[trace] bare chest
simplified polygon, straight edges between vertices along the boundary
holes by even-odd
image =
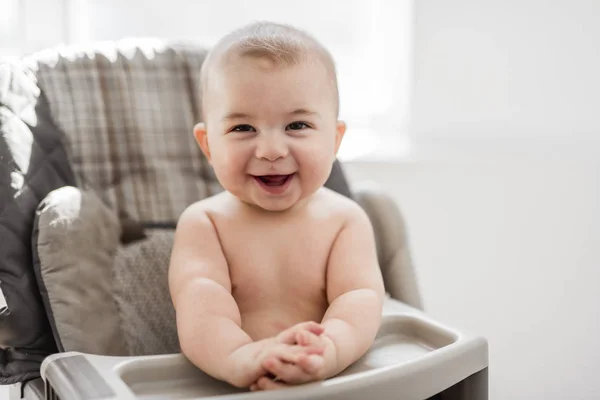
[[[317,292],[325,289],[326,279],[326,266],[333,239],[324,232],[318,230],[318,226],[307,223],[300,226],[294,226],[236,227],[226,231],[221,239],[223,250],[227,260],[234,294],[241,297],[260,297],[270,300],[286,298],[292,296],[313,295]]]
[[[215,221],[225,256],[228,264],[233,296],[239,308],[244,329],[255,339],[272,335],[296,323],[309,320],[320,321],[327,308],[326,282],[327,262],[336,232],[335,228],[313,221],[304,221],[296,223],[266,224],[254,224],[241,221],[235,223],[221,224]]]

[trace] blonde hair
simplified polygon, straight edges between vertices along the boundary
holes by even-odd
[[[266,59],[272,62],[274,66],[293,66],[312,58],[316,59],[322,63],[331,77],[336,103],[336,116],[339,111],[339,95],[335,64],[332,56],[317,40],[307,33],[289,25],[269,22],[256,22],[238,29],[223,37],[210,52],[202,66],[200,80],[200,90],[203,107],[211,70],[230,57],[246,57],[262,59]]]

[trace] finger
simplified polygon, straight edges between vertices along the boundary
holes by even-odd
[[[319,355],[310,355],[306,356],[300,356],[298,359],[297,365],[303,369],[309,375],[313,376],[319,372],[325,365],[325,361],[323,357]]]
[[[313,378],[305,372],[302,368],[294,364],[285,363],[274,357],[265,360],[261,365],[272,374],[288,384],[295,384],[304,383],[309,381]]]
[[[296,346],[286,345],[282,345],[274,349],[269,355],[274,356],[285,362],[292,363],[297,363],[300,357],[304,355],[319,354],[323,354],[325,350],[311,347],[306,347],[295,345]]]
[[[296,344],[296,332],[305,330],[310,332],[316,335],[321,335],[324,331],[322,325],[313,321],[308,322],[300,323],[293,326],[283,331],[277,335],[277,340],[282,343],[291,344]]]
[[[304,330],[296,332],[296,340],[299,345],[307,347],[312,347],[325,350],[325,343],[321,336],[318,336],[310,332]]]
[[[279,333],[276,338],[278,342],[291,345],[296,344],[296,332],[293,328],[289,328]]]
[[[271,356],[275,356],[280,358],[287,362],[293,363],[297,362],[297,357],[302,354],[318,354],[322,355],[325,351],[325,346],[318,345],[316,346],[306,346],[283,344],[278,344],[278,345],[269,350],[268,353],[265,353],[261,360]]]
[[[316,344],[318,345],[303,346],[299,346],[305,354],[311,355],[309,354],[323,355],[325,351],[325,346],[320,344]]]
[[[313,343],[311,335],[315,336],[314,335],[307,331],[301,330],[296,332],[296,343],[302,346],[307,346]]]
[[[258,387],[257,383],[253,383],[250,387],[250,391],[258,391],[259,389],[259,385]]]
[[[257,386],[258,386],[260,390],[274,390],[281,389],[286,387],[288,386],[283,383],[280,382],[276,382],[268,378],[264,377],[261,377],[257,382]]]
[[[322,324],[313,321],[310,321],[300,324],[299,329],[304,329],[316,335],[321,335],[324,331],[325,330]]]

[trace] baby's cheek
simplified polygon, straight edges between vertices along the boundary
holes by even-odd
[[[243,173],[239,171],[239,169],[234,160],[230,161],[226,158],[217,160],[213,158],[213,168],[216,176],[218,180],[225,189],[235,194],[239,191],[238,185],[239,187],[242,183],[241,181],[244,177]]]
[[[222,154],[220,165],[224,175],[227,175],[230,179],[244,174],[244,168],[247,158],[243,153],[234,149],[226,149]]]
[[[322,184],[326,181],[329,176],[331,169],[333,161],[333,157],[329,154],[321,151],[313,153],[307,161],[309,165],[308,172],[310,174],[311,180],[316,184]]]

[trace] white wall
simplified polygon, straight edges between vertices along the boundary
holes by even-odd
[[[412,107],[413,152],[409,160],[393,163],[355,163],[346,166],[353,181],[373,180],[393,195],[407,218],[413,250],[427,310],[440,319],[486,336],[490,344],[490,394],[492,400],[517,399],[600,399],[600,342],[600,267],[600,119],[595,117],[600,110],[600,3],[594,0],[556,1],[532,0],[483,1],[479,0],[420,0],[416,1],[414,88]]]
[[[0,5],[0,56],[18,56],[39,50],[65,41],[69,35],[71,25],[67,23],[67,8],[63,7],[67,0],[49,2],[41,0],[1,0]]]
[[[417,0],[415,4],[416,11],[415,34],[415,73],[412,128],[416,138],[497,137],[528,138],[550,137],[561,138],[596,138],[600,128],[600,119],[596,117],[600,106],[600,50],[600,3],[596,0],[574,0],[570,1],[548,0],[452,0]]]
[[[408,162],[403,164],[352,164],[345,167],[353,182],[373,180],[394,196],[406,217],[413,254],[427,311],[434,316],[453,325],[486,336],[490,345],[490,399],[559,400],[600,398],[600,386],[597,381],[600,370],[600,319],[599,315],[600,249],[600,164],[593,162],[569,161],[563,162],[510,158],[499,158],[486,161],[477,160]]]

